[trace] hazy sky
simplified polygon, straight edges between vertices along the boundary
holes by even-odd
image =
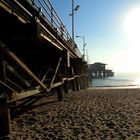
[[[140,0],[75,0],[75,8],[77,4],[80,5],[80,9],[75,12],[75,35],[84,36],[86,43],[86,48],[88,51],[89,61],[90,63],[99,62],[107,63],[109,67],[116,71],[140,71],[140,26]],[[71,16],[69,16],[72,10],[72,0],[50,0],[64,23],[71,34]],[[82,53],[82,38],[76,38],[75,36],[75,40]]]

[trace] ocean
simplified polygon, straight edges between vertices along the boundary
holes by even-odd
[[[114,76],[110,77],[101,78],[97,79],[92,79],[92,81],[90,83],[90,87],[99,88],[140,88],[140,73],[114,73]]]

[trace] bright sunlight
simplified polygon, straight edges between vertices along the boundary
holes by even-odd
[[[126,40],[127,38],[128,44],[128,49],[124,54],[124,58],[125,62],[124,64],[128,71],[140,71],[140,67],[139,63],[140,57],[140,6],[138,7],[136,7],[132,9],[132,10],[128,12],[124,19],[123,24],[123,28],[125,35],[124,33]]]
[[[138,7],[136,7],[129,12],[125,18],[123,25],[124,26],[124,30],[128,39],[129,43],[132,43],[130,44],[133,48],[134,46],[136,50],[137,49],[140,47],[140,6]]]

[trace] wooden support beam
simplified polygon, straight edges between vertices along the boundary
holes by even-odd
[[[3,56],[2,52],[0,52],[0,80],[4,82],[6,81],[6,74],[5,67],[4,63]]]
[[[13,93],[13,97],[12,98],[8,103],[9,103],[23,99],[40,93],[42,92],[40,91],[39,87],[36,88],[31,90],[20,92],[22,93]]]
[[[63,91],[62,86],[58,86],[60,87],[57,87],[58,101],[62,101],[63,99]]]
[[[15,90],[10,87],[10,86],[6,84],[2,81],[0,79],[0,84],[1,84],[9,90],[13,92],[15,92]]]
[[[49,71],[52,70],[51,65],[47,70],[42,79],[41,80],[43,83],[44,81],[45,80],[47,75],[48,75]]]
[[[14,88],[12,89],[14,89],[18,92],[19,92],[24,89],[22,87],[18,85],[14,82],[9,79],[7,79],[6,83],[10,86]]]
[[[8,64],[6,64],[6,68],[14,75],[23,83],[25,84],[23,85],[27,85],[25,86],[30,87],[30,83],[25,79],[12,67]]]
[[[72,90],[75,91],[76,91],[76,87],[75,78],[71,81],[72,86]],[[72,74],[74,77],[74,70],[72,66]]]
[[[70,77],[72,78],[68,78],[68,81],[74,80],[74,77]]]
[[[75,80],[76,82],[76,88],[78,92],[80,89],[79,80],[78,76]]]
[[[7,55],[18,65],[33,79],[44,89],[48,88],[40,81],[40,80],[26,65],[12,52],[8,49],[6,45],[1,41],[0,42],[0,49]]]
[[[10,135],[11,131],[10,122],[10,114],[8,109],[7,100],[6,98],[0,98],[0,139],[4,139],[2,140],[7,139],[5,138],[9,136],[7,135]]]
[[[84,75],[82,79],[84,80],[82,80],[83,82],[83,89],[86,89],[86,80]]]
[[[85,82],[86,88],[87,90],[88,86],[88,79],[86,75],[85,79],[86,83]]]
[[[89,76],[87,74],[87,89],[89,86]]]
[[[79,80],[80,90],[84,89],[83,88],[82,81],[82,77],[83,76],[79,77]]]
[[[85,65],[84,67],[83,63],[78,63],[80,64],[76,65],[75,66],[79,75],[78,78],[79,76],[78,81],[75,82],[79,82],[79,89],[86,89],[88,84],[86,83],[88,82],[87,79],[87,75],[84,70],[85,69]],[[77,86],[77,88],[78,88],[78,87]]]
[[[55,72],[52,78],[48,91],[52,90],[51,89],[57,74],[58,70],[59,69],[62,58],[63,57],[60,57],[56,67]]]
[[[66,81],[68,80],[64,81],[64,86],[63,84],[64,88],[65,93],[68,93],[69,92],[68,85],[68,81]]]
[[[21,92],[21,93],[14,92],[12,98],[8,103],[9,103],[23,99],[28,97],[33,96],[42,92],[44,91],[41,91],[39,87],[35,87],[37,88],[30,90]],[[62,99],[61,95],[62,97],[61,92],[62,91],[58,88],[62,87],[63,82],[62,84],[62,82],[59,82],[52,84],[52,88],[56,88],[58,92],[58,96],[60,96],[59,99],[60,99],[61,96]]]
[[[52,88],[54,88],[62,85],[64,83],[60,82],[58,82],[53,84],[52,83]]]

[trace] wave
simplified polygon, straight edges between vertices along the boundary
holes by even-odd
[[[96,86],[90,85],[90,87],[130,87],[137,86],[138,87],[140,85],[108,85],[100,86]]]
[[[121,88],[123,87],[130,88],[128,87],[133,88],[139,88],[140,84],[140,82],[139,82],[140,80],[138,82],[138,78],[140,79],[140,74],[139,76],[137,75],[129,75],[131,74],[127,75],[125,72],[125,75],[117,75],[113,77],[102,78],[98,79],[93,79],[91,83],[91,87],[118,87],[116,88],[121,87]]]
[[[90,88],[95,89],[120,89],[124,88],[122,89],[127,88],[140,88],[140,86],[138,85],[112,85],[100,86],[96,86],[90,85]]]

